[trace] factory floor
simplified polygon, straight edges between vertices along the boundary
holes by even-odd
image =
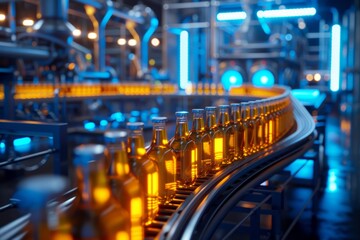
[[[360,114],[353,114],[354,108],[349,114],[331,113],[327,119],[326,134],[326,142],[327,167],[324,172],[324,180],[319,195],[319,204],[317,212],[313,212],[311,207],[307,207],[294,227],[286,239],[317,239],[321,240],[332,239],[360,239],[360,150],[360,131],[358,131],[360,120]],[[16,183],[22,176],[10,176],[9,173],[0,172],[0,206],[5,205],[15,190]],[[14,209],[0,212],[0,227],[20,216],[17,211],[18,210]],[[296,208],[303,204],[303,197],[307,194],[306,189],[297,191],[294,198],[288,201],[289,208]],[[151,133],[147,132],[145,136],[145,140],[150,141]],[[168,132],[168,137],[173,136],[173,126]]]
[[[360,114],[353,108],[351,112],[343,113],[330,114],[327,119],[326,136],[326,149],[327,163],[328,167],[324,170],[323,177],[323,183],[320,189],[318,210],[313,212],[311,206],[305,209],[299,220],[287,239],[312,239],[317,240],[344,239],[360,239],[360,145],[359,130],[358,132]],[[288,204],[298,205],[306,193],[304,188],[302,194],[299,190],[296,198],[292,199]],[[346,107],[341,107],[344,112]]]

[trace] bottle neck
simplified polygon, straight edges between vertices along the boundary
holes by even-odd
[[[97,160],[84,165],[76,166],[76,173],[78,185],[78,195],[80,203],[88,207],[96,208],[101,207],[107,205],[110,199],[111,193],[108,184],[108,182],[103,163],[101,161]]]
[[[130,135],[128,139],[127,148],[128,156],[129,158],[132,157],[142,156],[146,153],[145,149],[144,136],[143,138],[142,134],[137,134],[135,135]]]
[[[219,126],[224,126],[228,124],[229,122],[229,114],[226,112],[220,112],[219,120],[218,122]]]
[[[193,118],[192,127],[192,131],[196,132],[200,133],[198,132],[203,132],[204,130],[204,122],[203,118]]]
[[[108,175],[114,177],[123,177],[130,173],[130,169],[129,162],[127,156],[126,150],[126,146],[125,142],[122,142],[114,144],[109,144],[107,147],[109,152],[109,156],[111,161],[109,169]]]
[[[207,130],[211,129],[216,127],[216,118],[215,114],[208,114],[210,115],[206,115],[206,126]]]
[[[167,133],[165,128],[154,128],[153,130],[151,146],[166,146],[168,143]]]
[[[240,110],[236,109],[238,110],[233,110],[232,113],[232,121],[237,122],[239,122],[241,118]]]
[[[179,121],[176,123],[175,138],[179,138],[186,137],[189,135],[188,130],[188,123],[184,121]]]

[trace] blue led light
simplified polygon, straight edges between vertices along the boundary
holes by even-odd
[[[87,130],[91,131],[95,129],[96,126],[94,122],[85,122],[84,124],[84,128]]]
[[[179,70],[180,70],[179,75],[180,84],[179,84],[181,89],[186,89],[189,79],[189,33],[185,30],[184,30],[180,32],[180,48],[179,46],[180,54],[180,58],[179,65],[180,63]]]
[[[0,142],[0,149],[4,149],[6,146],[4,142]]]
[[[105,127],[108,125],[108,121],[104,119],[100,121],[100,126]]]
[[[217,13],[216,19],[219,21],[226,21],[237,20],[241,20],[246,19],[246,13],[242,11],[238,11],[236,12],[221,12]]]
[[[252,77],[252,82],[254,86],[261,87],[271,87],[273,86],[275,82],[275,78],[272,72],[266,69],[262,69],[255,72],[255,73]]]
[[[23,138],[14,139],[13,143],[14,147],[25,145],[30,144],[31,142],[31,138],[27,137],[23,137]]]
[[[334,92],[335,92],[339,90],[340,80],[340,61],[341,41],[341,29],[340,25],[336,24],[332,26],[331,39],[331,56],[330,77],[330,90]]]
[[[118,122],[122,122],[125,121],[125,117],[123,113],[119,112],[114,112],[116,113],[111,114],[110,118],[112,118],[110,119]]]
[[[225,90],[225,91],[229,91],[231,87],[236,86],[241,86],[243,83],[243,76],[238,71],[234,70],[229,70],[225,71],[221,78],[221,81]]]
[[[268,10],[259,10],[257,13],[258,18],[276,18],[295,17],[314,16],[316,13],[316,9],[314,8],[296,8],[292,9],[288,9]]]

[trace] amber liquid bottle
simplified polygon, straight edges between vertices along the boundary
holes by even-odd
[[[259,101],[257,102],[258,116],[259,122],[259,126],[257,130],[257,138],[258,138],[257,142],[259,146],[259,149],[262,149],[266,147],[265,140],[266,137],[265,136],[266,133],[265,128],[266,127],[264,111],[263,101]]]
[[[176,164],[177,168],[177,180],[178,186],[183,187],[188,187],[192,185],[195,181],[197,177],[197,148],[195,142],[189,137],[188,122],[188,111],[177,111],[176,114],[176,126],[175,133],[174,137],[170,141],[170,146],[175,154],[177,160]]]
[[[69,209],[59,216],[59,225],[52,239],[60,240],[67,239],[130,239],[130,218],[128,214],[112,196],[104,166],[104,153],[105,147],[102,145],[88,144],[75,147],[75,157],[74,162],[78,186],[76,198]]]
[[[160,204],[164,204],[171,201],[175,195],[176,187],[176,157],[169,146],[166,129],[166,125],[167,117],[152,117],[153,128],[153,132],[151,144],[147,152],[147,157],[157,163],[159,171],[159,179],[158,183],[159,195],[158,199]]]
[[[220,132],[222,132],[224,140],[224,146],[223,153],[224,151],[224,156],[222,164],[224,165],[228,165],[229,164],[233,161],[234,157],[234,135],[235,131],[232,124],[231,124],[229,116],[229,105],[220,105],[219,108],[218,129],[219,127]]]
[[[211,162],[211,138],[209,134],[205,132],[204,119],[204,109],[193,109],[192,112],[193,115],[192,128],[190,135],[190,138],[196,143],[197,149],[197,154],[198,152],[197,159],[198,177],[204,177],[210,172],[212,167]]]
[[[216,171],[217,171],[221,168],[223,159],[224,159],[224,138],[222,132],[218,129],[216,121],[216,107],[214,106],[209,106],[205,108],[206,119],[205,130],[206,134],[207,132],[210,136],[211,142],[210,149],[211,153],[212,169]]]
[[[252,153],[253,151],[254,153],[260,150],[260,146],[261,146],[259,141],[261,141],[261,134],[259,137],[259,130],[261,127],[261,121],[259,113],[258,105],[257,101],[255,101],[251,103],[252,116],[250,117],[253,119],[254,123],[254,141],[252,149]]]
[[[153,221],[157,214],[158,210],[158,185],[159,179],[158,166],[154,161],[147,158],[145,150],[143,132],[143,128],[144,124],[141,122],[135,122],[131,123],[127,123],[127,128],[129,132],[127,144],[127,151],[129,160],[132,165],[135,176],[139,179],[140,183],[141,189],[145,198],[144,207],[144,214],[145,224],[148,225]]]
[[[233,125],[234,129],[234,160],[238,160],[242,159],[243,155],[243,150],[244,140],[243,142],[244,135],[244,131],[241,119],[241,113],[240,104],[238,103],[232,103],[231,105],[230,103],[231,109],[231,124]]]
[[[107,150],[107,153],[110,164],[108,174],[113,195],[119,201],[121,205],[130,215],[131,224],[130,235],[131,239],[144,239],[144,233],[143,223],[144,213],[144,202],[145,200],[141,190],[139,181],[130,170],[126,147],[127,135],[127,131],[108,131],[104,133]]]
[[[251,108],[250,104],[246,103],[245,102],[242,106],[243,111],[242,114],[243,119],[244,135],[244,148],[243,152],[245,157],[250,155],[252,153],[252,149],[254,144],[254,122],[251,116]]]

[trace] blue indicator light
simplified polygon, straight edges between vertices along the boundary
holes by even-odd
[[[94,122],[85,122],[84,124],[84,128],[87,130],[91,131],[95,129],[96,126]]]
[[[100,126],[105,127],[108,125],[108,121],[104,119],[100,121]]]
[[[243,83],[243,76],[238,71],[234,70],[228,70],[226,71],[225,71],[221,78],[221,81],[225,90],[225,91],[229,91],[233,86],[241,86]]]
[[[14,140],[13,143],[14,147],[25,145],[30,144],[31,142],[31,138],[27,137],[22,137],[24,138],[19,138]]]
[[[266,69],[262,69],[255,72],[255,73],[252,77],[252,82],[254,86],[259,87],[272,87],[275,83],[275,78],[272,72]]]

